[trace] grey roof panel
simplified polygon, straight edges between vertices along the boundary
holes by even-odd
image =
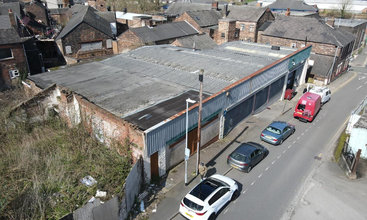
[[[265,12],[267,8],[255,7],[247,6],[243,6],[241,7],[233,7],[229,8],[229,13],[227,16],[228,19],[234,19],[240,21],[250,21],[257,22],[260,18]]]
[[[183,22],[176,22],[168,23],[156,26],[157,27],[145,27],[133,28],[129,29],[134,33],[145,43],[160,41],[169,39],[173,39],[179,37],[187,36],[191,35],[198,34],[198,31],[185,21],[181,21]]]
[[[290,8],[291,12],[292,10],[299,11],[318,11],[318,8],[307,4],[300,0],[277,0],[277,1],[267,6],[268,7],[272,10],[287,10],[287,8]]]
[[[315,74],[314,75],[326,77],[328,74],[332,66],[334,59],[334,57],[330,56],[315,54],[311,54],[310,57],[311,60],[314,60],[314,64],[311,70],[311,74]]]
[[[183,47],[188,48],[193,48],[195,41],[195,49],[203,50],[207,49],[211,49],[217,46],[217,45],[213,39],[211,38],[206,34],[202,34],[198,35],[195,35],[182,37],[177,39],[177,40]]]
[[[94,9],[90,7],[80,7],[81,10],[72,16],[72,17],[63,29],[56,39],[57,40],[62,38],[72,31],[75,28],[83,22],[87,23],[89,25],[102,32],[111,37],[113,37],[113,34],[111,29],[110,24],[108,21],[96,14]]]
[[[212,10],[206,10],[202,11],[188,11],[187,14],[201,27],[206,27],[216,25],[218,25],[218,20],[222,18],[222,16],[220,12]]]
[[[335,27],[333,28],[328,25],[323,21],[316,18],[306,17],[300,17],[286,16],[284,17],[278,17],[263,33],[263,35],[284,38],[299,40],[305,40],[306,36],[307,36],[308,41],[334,45],[341,46],[345,46],[351,42],[355,40],[356,37],[352,34],[340,29]]]
[[[23,8],[24,10],[24,3],[22,2],[12,2],[10,3],[4,3],[0,4],[0,15],[8,15],[9,13],[9,9],[12,9],[13,14],[14,13],[22,19],[22,18],[25,14]]]

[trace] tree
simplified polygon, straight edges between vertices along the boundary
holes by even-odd
[[[351,0],[341,0],[341,2],[339,6],[340,14],[341,18],[346,18],[348,14],[348,11],[350,11],[353,5],[353,1]]]

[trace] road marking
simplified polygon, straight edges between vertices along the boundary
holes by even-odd
[[[309,128],[310,129],[312,126],[309,127]]]
[[[303,136],[305,134],[303,133],[300,135]]]
[[[269,169],[269,165],[268,167],[264,170],[268,170]]]
[[[243,192],[243,194],[246,193],[247,189]]]
[[[272,163],[273,165],[275,163],[275,159]]]
[[[259,178],[264,174],[262,173],[257,177]]]
[[[285,150],[282,152],[285,153],[287,151]]]
[[[316,120],[317,123],[319,120]]]
[[[250,184],[252,185],[257,181],[255,181]]]
[[[280,154],[278,157],[278,160],[281,156]]]
[[[318,157],[321,157],[322,153],[320,153]]]
[[[312,124],[315,125],[315,123]]]
[[[358,80],[361,80],[367,77],[362,76],[359,76]]]
[[[288,148],[292,147],[290,146],[292,145],[288,146]]]
[[[300,137],[296,138],[299,139],[300,139]]]
[[[229,209],[225,210],[224,214],[228,211],[228,210]]]
[[[293,144],[297,143],[295,142],[297,141],[293,141]]]
[[[367,80],[366,82],[363,84],[367,84]]]
[[[306,129],[306,133],[308,130],[309,129]]]
[[[356,88],[357,91],[359,89],[363,86],[358,86],[360,87]]]

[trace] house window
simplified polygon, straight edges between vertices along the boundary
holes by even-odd
[[[65,47],[66,53],[67,54],[71,54],[72,53],[71,46],[67,46]]]
[[[245,29],[245,24],[241,24],[241,31],[244,31]]]
[[[250,32],[254,32],[254,25],[251,25],[250,28]]]
[[[221,38],[225,38],[225,33],[221,33]]]
[[[109,48],[107,49],[112,48],[112,40],[111,39],[107,39],[106,42],[106,47]]]
[[[81,51],[86,51],[97,50],[101,50],[102,48],[102,41],[98,41],[100,42],[85,43],[81,44]]]
[[[5,49],[0,49],[0,60],[3,59],[8,59],[13,58],[12,50],[9,48],[3,48]]]
[[[291,46],[291,48],[296,48],[296,43],[292,43]]]
[[[234,38],[238,38],[239,36],[239,34],[238,29],[235,31]]]

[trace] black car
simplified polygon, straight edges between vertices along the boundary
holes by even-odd
[[[269,154],[269,151],[263,146],[257,143],[251,142],[246,142],[248,143],[243,143],[238,147],[228,156],[227,160],[227,164],[228,164],[236,169],[237,169],[244,172],[250,172],[252,168]]]

